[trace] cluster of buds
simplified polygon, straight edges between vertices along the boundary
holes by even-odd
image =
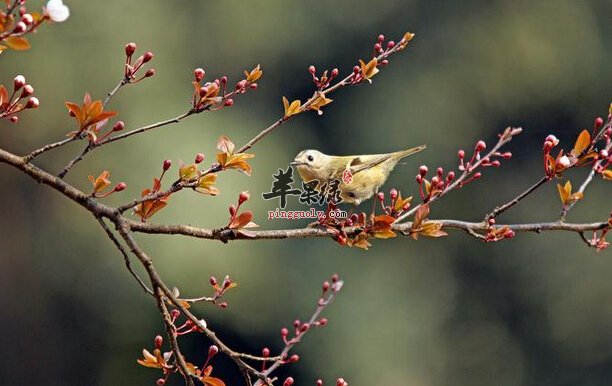
[[[246,93],[250,89],[255,90],[258,86],[256,82],[263,74],[259,64],[252,71],[245,71],[245,78],[237,82],[233,90],[229,92],[227,86],[228,80],[227,75],[202,84],[206,74],[202,68],[196,68],[194,71],[194,80],[192,83],[194,87],[194,92],[192,100],[192,112],[197,113],[207,110],[213,111],[232,106],[234,102],[233,96]]]
[[[358,84],[363,82],[364,80],[371,83],[371,78],[379,72],[379,67],[385,66],[389,63],[388,58],[390,55],[407,47],[408,43],[415,35],[409,32],[404,34],[401,40],[397,43],[393,40],[386,42],[384,35],[380,34],[378,37],[376,42],[373,47],[374,51],[373,57],[367,64],[361,59],[359,65],[354,66],[352,75],[349,80],[349,84]]]
[[[0,53],[4,50],[8,48],[16,50],[26,50],[30,48],[30,44],[25,35],[36,32],[39,26],[46,21],[63,22],[70,16],[69,8],[63,4],[62,0],[49,0],[42,13],[36,12],[28,12],[25,0],[14,0],[12,1],[7,1],[7,7],[6,11],[0,11],[0,49]]]
[[[104,198],[110,196],[111,194],[125,190],[127,187],[127,183],[123,182],[118,183],[112,190],[106,191],[107,188],[111,185],[111,181],[109,180],[110,172],[105,169],[99,176],[94,178],[91,174],[88,178],[92,185],[92,192],[90,196],[94,198]]]
[[[326,318],[322,318],[309,322],[303,322],[297,319],[293,322],[293,336],[289,336],[290,333],[288,328],[284,327],[281,329],[280,333],[283,343],[288,347],[292,346],[299,343],[304,334],[314,327],[320,327],[325,326],[328,322]],[[322,292],[318,302],[318,306],[319,312],[330,303],[335,295],[342,289],[343,283],[338,274],[333,274],[329,281],[324,281],[322,284]],[[294,363],[299,361],[299,356],[295,354],[281,359],[283,364]],[[265,349],[266,350],[269,357],[269,350]]]
[[[515,237],[515,232],[507,226],[501,227],[495,227],[496,220],[493,218],[489,218],[487,221],[487,233],[483,237],[484,242],[494,242],[506,239],[510,239]]]
[[[257,227],[257,225],[252,222],[253,215],[252,211],[248,210],[238,214],[241,205],[248,201],[250,197],[250,193],[248,191],[244,191],[239,194],[237,205],[230,205],[229,208],[230,219],[226,227],[228,229],[237,229]]]
[[[125,83],[135,83],[155,75],[155,70],[152,68],[147,69],[143,75],[138,78],[136,77],[145,64],[149,62],[153,59],[154,55],[150,50],[141,55],[132,63],[132,58],[136,51],[137,47],[136,43],[131,42],[126,44],[124,48],[126,57],[124,74],[125,78],[124,79]]]
[[[317,71],[315,66],[311,65],[308,69],[309,73],[311,74],[313,83],[314,83],[318,90],[322,90],[330,86],[330,83],[339,75],[339,71],[336,67],[328,73],[328,70],[324,70],[322,74],[318,77],[316,73]]]
[[[342,378],[338,378],[336,381],[336,386],[348,386],[349,384]],[[316,382],[316,386],[323,386],[324,384],[322,379],[318,379]]]
[[[228,307],[227,301],[219,302],[220,298],[225,294],[227,290],[237,287],[238,283],[233,281],[227,274],[220,285],[218,281],[214,276],[210,276],[209,283],[213,288],[214,292],[212,296],[208,300],[212,303],[224,309]]]
[[[553,149],[559,144],[559,140],[552,134],[546,137],[543,144],[544,168],[545,174],[548,179],[551,179],[577,163],[577,159],[564,154],[563,150],[560,150],[555,158],[550,155]]]
[[[385,202],[385,195],[382,191],[377,193],[377,198],[381,206],[384,213],[389,216],[396,218],[409,209],[411,205],[412,197],[402,198],[401,193],[396,189],[394,188],[389,191],[390,204],[388,206]]]
[[[425,203],[429,201],[433,198],[441,194],[452,184],[455,179],[455,171],[449,171],[444,177],[444,171],[442,167],[438,167],[436,170],[436,174],[429,180],[426,178],[428,173],[428,167],[422,164],[419,168],[419,174],[416,175],[415,179],[419,187],[419,193],[422,200]],[[481,178],[481,173],[478,172],[471,176],[472,180]],[[459,152],[460,156],[463,152],[461,149]]]
[[[6,119],[15,124],[19,119],[17,115],[24,110],[38,108],[40,103],[37,97],[32,96],[34,92],[34,88],[29,84],[26,83],[26,78],[22,75],[18,75],[14,78],[13,85],[13,90],[10,94],[5,86],[0,85],[0,119]]]

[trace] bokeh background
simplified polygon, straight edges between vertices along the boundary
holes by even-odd
[[[19,154],[58,139],[75,127],[62,102],[80,100],[86,90],[99,99],[122,77],[123,45],[130,40],[155,53],[156,77],[121,90],[111,106],[130,128],[174,116],[188,109],[193,68],[204,67],[210,76],[226,75],[237,81],[243,71],[261,62],[264,72],[259,89],[239,98],[231,109],[204,115],[105,147],[77,166],[67,180],[78,187],[88,189],[87,175],[110,169],[113,181],[126,181],[129,189],[105,201],[119,205],[150,185],[165,158],[190,161],[198,151],[213,159],[217,137],[225,133],[239,145],[282,115],[281,96],[305,99],[312,91],[307,67],[350,69],[359,58],[368,58],[378,33],[398,40],[406,30],[418,34],[409,49],[394,57],[370,85],[338,91],[322,117],[305,113],[256,146],[253,177],[230,171],[219,176],[220,197],[211,197],[185,192],[172,197],[169,207],[154,217],[153,222],[221,226],[240,190],[251,190],[252,198],[247,204],[263,229],[303,226],[307,221],[270,221],[265,214],[278,203],[260,199],[271,186],[273,175],[305,147],[338,154],[386,152],[427,142],[429,148],[396,169],[384,190],[396,187],[406,195],[417,193],[414,178],[418,165],[454,167],[457,148],[469,148],[478,138],[493,143],[498,132],[508,125],[523,126],[526,132],[508,147],[516,156],[499,170],[487,170],[484,178],[435,205],[432,216],[478,220],[498,203],[508,200],[541,176],[541,140],[554,132],[568,148],[581,128],[590,128],[594,117],[605,114],[612,97],[612,3],[608,0],[568,1],[333,1],[117,1],[67,1],[73,14],[67,23],[45,26],[32,38],[33,50],[0,56],[0,83],[10,84],[15,74],[25,74],[41,101],[41,108],[23,115],[18,125],[0,123],[0,145]],[[167,236],[138,238],[168,282],[189,296],[209,293],[208,277],[229,274],[241,285],[227,296],[231,307],[223,311],[204,305],[195,308],[232,347],[257,352],[264,346],[280,349],[279,329],[311,314],[323,280],[338,271],[346,281],[344,290],[327,314],[329,326],[315,331],[295,350],[303,359],[289,370],[301,385],[313,384],[318,376],[332,382],[341,375],[352,385],[609,385],[612,378],[612,262],[609,250],[598,255],[572,234],[522,234],[510,241],[486,246],[458,231],[444,239],[415,241],[403,238],[376,242],[369,252],[341,247],[324,239],[221,243]],[[0,326],[0,383],[8,385],[152,385],[158,374],[135,364],[142,347],[152,347],[152,338],[164,329],[155,307],[126,272],[121,258],[92,217],[75,204],[6,166],[0,167]],[[560,209],[555,185],[550,183],[505,216],[504,221],[556,220]],[[610,209],[610,186],[597,179],[571,214],[570,220],[604,220]],[[40,158],[36,163],[56,171],[81,149],[78,144]],[[232,386],[243,382],[234,367],[220,357],[214,371]],[[182,340],[188,356],[202,358],[210,342],[196,337]],[[577,185],[586,170],[567,175]],[[43,5],[41,1],[27,1],[33,10]],[[293,198],[291,208],[302,208]]]

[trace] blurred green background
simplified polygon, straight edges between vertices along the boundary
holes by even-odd
[[[129,189],[104,201],[110,204],[123,203],[150,185],[165,158],[190,161],[200,151],[212,162],[216,140],[223,133],[240,145],[282,115],[281,96],[305,99],[312,91],[307,67],[350,69],[359,58],[368,58],[378,33],[397,40],[408,30],[418,34],[409,49],[395,56],[370,85],[340,90],[321,118],[311,113],[296,118],[256,146],[252,178],[230,170],[218,178],[222,196],[212,197],[185,192],[172,197],[169,207],[154,217],[156,223],[188,223],[215,228],[226,223],[227,208],[242,190],[251,190],[252,198],[246,205],[263,229],[303,226],[307,221],[268,221],[266,215],[278,202],[260,199],[271,188],[272,176],[305,147],[337,154],[386,152],[427,142],[428,149],[397,168],[384,188],[398,187],[405,195],[416,194],[414,179],[418,165],[455,167],[457,148],[470,148],[479,138],[491,143],[507,125],[523,126],[526,132],[508,147],[516,156],[499,170],[487,170],[483,179],[448,197],[433,208],[432,216],[479,220],[498,203],[508,200],[541,176],[541,142],[548,133],[555,133],[567,149],[581,128],[590,128],[595,116],[605,114],[612,97],[612,3],[608,0],[568,1],[333,1],[118,1],[66,1],[73,13],[67,22],[44,27],[31,39],[33,50],[0,56],[0,83],[10,85],[14,76],[22,73],[35,88],[42,107],[24,114],[17,125],[0,123],[0,146],[20,154],[62,137],[75,127],[62,102],[81,100],[85,90],[100,99],[122,77],[123,45],[130,41],[138,42],[139,52],[153,50],[156,77],[121,90],[110,106],[130,128],[174,116],[188,109],[193,68],[202,66],[212,78],[226,73],[232,82],[239,80],[242,72],[261,62],[264,73],[257,90],[237,99],[235,105],[105,147],[77,166],[67,180],[79,188],[89,189],[87,176],[109,169],[114,182],[126,181]],[[288,369],[300,385],[312,385],[318,376],[333,384],[340,375],[352,385],[609,385],[612,378],[612,262],[609,250],[598,255],[572,234],[521,234],[513,240],[486,246],[458,231],[443,240],[401,238],[375,242],[370,252],[340,247],[327,239],[222,243],[167,236],[138,237],[167,281],[191,297],[209,293],[208,277],[229,274],[241,285],[228,294],[229,309],[221,311],[203,304],[195,308],[233,348],[257,352],[264,346],[280,349],[279,329],[312,314],[322,281],[337,271],[346,281],[344,290],[327,314],[329,326],[315,331],[295,350],[303,359]],[[152,385],[159,373],[136,365],[135,360],[163,327],[153,302],[145,296],[124,268],[122,259],[91,216],[73,203],[6,166],[0,165],[0,283],[1,335],[0,383],[8,385]],[[550,183],[499,221],[551,221],[560,211],[555,185]],[[569,217],[571,221],[604,220],[610,209],[610,186],[597,179]],[[80,143],[40,158],[38,164],[56,171],[81,149]],[[231,386],[243,382],[233,365],[220,358],[214,371]],[[191,336],[182,341],[188,356],[202,359],[210,342]],[[586,173],[582,170],[567,175],[576,185]],[[302,208],[296,199],[290,199],[291,208]],[[27,1],[32,10],[44,3]]]

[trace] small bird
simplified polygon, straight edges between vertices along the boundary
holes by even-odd
[[[384,183],[397,163],[402,159],[425,149],[425,144],[409,149],[385,154],[342,156],[333,156],[324,154],[316,150],[304,150],[297,155],[291,165],[295,165],[300,176],[304,182],[318,180],[319,182],[315,188],[317,191],[322,185],[335,179],[339,180],[342,202],[357,205],[373,196]]]

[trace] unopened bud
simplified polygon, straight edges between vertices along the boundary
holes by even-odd
[[[458,153],[458,158],[460,159],[464,159],[465,155],[465,151],[463,150],[459,150]]]
[[[281,331],[281,336],[283,337],[287,337],[289,332],[288,333],[288,329],[286,328],[282,328]]]
[[[395,42],[393,41],[389,41],[387,44],[387,48],[391,49],[392,48],[395,46]]]
[[[217,279],[213,276],[211,276],[209,280],[209,282],[212,286],[216,286],[218,283]]]
[[[163,162],[163,171],[167,171],[171,166],[172,164],[172,160],[168,159]]]
[[[599,117],[597,117],[594,121],[594,126],[595,130],[597,130],[601,128],[603,126],[604,122],[603,118]]]
[[[483,140],[479,140],[477,143],[475,148],[477,152],[486,149],[486,144]]]
[[[231,98],[229,98],[224,101],[224,106],[229,107],[233,105],[234,103],[233,99]]]
[[[455,177],[455,173],[454,171],[450,171],[447,176],[447,182],[449,182],[453,181]]]
[[[294,383],[294,379],[292,377],[288,377],[288,379],[287,377],[283,383],[283,386],[292,386]]]
[[[131,57],[133,55],[137,48],[137,46],[135,43],[131,42],[131,43],[126,44],[125,49],[125,53],[127,57]]]
[[[270,356],[270,349],[266,347],[262,349],[262,357],[266,358]]]
[[[23,88],[20,98],[24,98],[29,96],[33,94],[34,93],[34,89],[30,84],[26,84]]]
[[[428,171],[428,169],[426,165],[421,165],[419,169],[419,173],[421,177],[425,177]]]
[[[28,13],[21,15],[21,22],[22,22],[27,26],[31,25],[32,24],[34,20],[31,14],[26,14]]]
[[[17,91],[23,87],[26,83],[26,80],[24,76],[22,75],[17,75],[14,79],[14,90]]]
[[[231,216],[234,216],[236,214],[237,210],[236,206],[232,204],[232,205],[229,206],[229,212]]]
[[[122,190],[126,189],[127,185],[125,182],[121,182],[115,186],[114,191],[117,192],[124,191]]]
[[[159,335],[157,335],[154,340],[155,347],[158,349],[160,349],[163,343],[163,337]]]
[[[164,386],[166,382],[165,379],[161,378],[160,378],[156,381],[156,385],[159,386]]]
[[[15,27],[12,32],[16,34],[24,33],[27,28],[26,24],[22,21],[19,21],[15,26]]]
[[[333,78],[337,76],[338,76],[339,72],[338,68],[334,68],[331,72],[331,77]]]
[[[12,123],[17,123],[19,119],[18,116],[14,115],[10,117],[9,120]]]
[[[323,318],[319,319],[318,323],[320,326],[324,326],[328,323],[328,319],[326,318]]]
[[[145,72],[144,78],[146,78],[151,77],[155,75],[155,69],[151,69],[153,68],[149,69]]]
[[[211,357],[215,356],[219,351],[219,350],[218,346],[214,345],[211,345],[209,348],[208,352],[208,356]]]
[[[396,200],[398,196],[398,191],[395,189],[391,189],[390,193],[390,197],[392,200]]]
[[[30,97],[27,102],[25,106],[26,109],[37,108],[39,107],[40,103],[37,97]]]
[[[316,71],[316,70],[315,66],[311,65],[311,67],[310,65],[308,69],[309,73],[310,73],[314,75]]]
[[[239,198],[239,204],[241,204],[245,202],[249,199],[250,195],[248,191],[244,191],[240,193]]]
[[[197,153],[194,162],[197,164],[201,163],[203,161],[205,157],[203,153]]]
[[[205,75],[205,71],[201,68],[196,68],[194,71],[194,77],[197,82],[201,81],[204,77]]]
[[[123,130],[125,127],[125,125],[123,121],[119,121],[118,120],[112,128],[112,132],[113,130],[114,132]]]
[[[380,34],[378,37],[377,41],[380,43],[382,43],[383,42],[385,38],[383,34]]]
[[[154,54],[150,51],[148,51],[144,53],[142,58],[143,63],[146,63],[152,60],[154,56]]]
[[[378,192],[377,196],[378,200],[382,202],[383,200],[384,202],[384,193],[382,192]]]
[[[473,176],[473,178],[474,180],[479,179],[482,177],[482,173],[480,172],[476,172]]]

